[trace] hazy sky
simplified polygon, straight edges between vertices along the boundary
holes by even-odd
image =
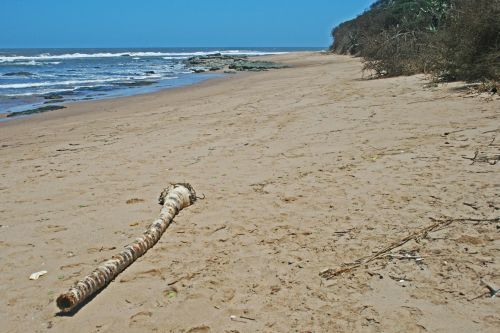
[[[167,47],[225,46],[326,47],[331,43],[330,32],[333,26],[360,13],[374,1],[371,0],[182,0],[0,0],[0,48],[29,47]]]

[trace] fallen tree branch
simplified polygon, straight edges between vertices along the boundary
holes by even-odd
[[[471,165],[477,162],[481,162],[490,164],[491,165],[495,165],[499,160],[500,162],[500,155],[490,155],[492,156],[486,155],[480,155],[479,151],[477,150],[476,150],[473,157],[470,157],[462,156],[462,158],[467,159],[472,161]]]
[[[477,129],[477,127],[470,127],[468,128],[467,128],[451,131],[443,133],[443,136],[447,136],[451,134],[458,133],[463,131]]]
[[[359,259],[351,264],[343,265],[343,267],[336,269],[325,269],[319,273],[320,276],[328,280],[343,273],[349,272],[355,269],[365,265],[385,255],[390,251],[403,245],[410,241],[424,236],[430,232],[439,230],[455,222],[463,222],[467,221],[478,222],[500,222],[500,217],[491,219],[469,218],[457,218],[439,219],[431,218],[434,223],[424,228],[414,232],[402,239],[392,243],[371,256]]]
[[[484,285],[488,290],[488,291],[481,294],[468,300],[470,302],[483,297],[485,296],[489,296],[490,298],[494,298],[500,293],[500,289],[496,288],[493,286],[489,284],[482,279],[480,281],[482,285]]]
[[[64,313],[72,311],[78,305],[103,288],[117,276],[121,272],[155,245],[180,210],[193,204],[196,200],[196,194],[193,188],[188,184],[181,183],[171,185],[160,194],[159,203],[163,206],[158,217],[144,233],[141,237],[137,238],[134,242],[126,246],[124,250],[119,253],[99,266],[92,272],[79,281],[67,292],[58,297],[56,303],[60,310]]]
[[[500,289],[493,286],[486,282],[482,279],[481,278],[481,283],[487,288],[490,296],[492,298],[496,297],[500,292]]]

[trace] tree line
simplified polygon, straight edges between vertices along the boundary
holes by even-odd
[[[417,73],[429,73],[439,80],[449,81],[460,80],[470,81],[499,80],[500,76],[500,0],[378,0],[367,10],[356,18],[341,24],[333,29],[332,34],[334,41],[330,49],[335,53],[352,55],[362,57],[364,62],[364,69],[372,72],[378,76],[388,76],[409,75]]]

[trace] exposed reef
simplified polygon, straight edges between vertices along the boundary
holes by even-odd
[[[269,61],[257,61],[251,60],[246,56],[240,56],[224,55],[220,53],[216,53],[203,56],[197,56],[189,58],[185,62],[189,69],[196,73],[200,73],[214,71],[223,71],[226,73],[234,73],[234,71],[266,71],[270,69],[279,69],[289,67],[286,65]]]
[[[44,106],[33,109],[23,111],[15,112],[10,113],[5,116],[7,117],[13,117],[22,116],[40,113],[57,110],[66,108],[64,107],[66,106],[58,105],[46,105],[48,106]]]

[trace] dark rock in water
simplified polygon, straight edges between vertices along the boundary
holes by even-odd
[[[120,56],[125,57],[130,57],[130,54],[123,54]]]
[[[211,54],[203,56],[194,56],[185,60],[185,63],[189,65],[203,65],[208,67],[217,65],[224,66],[237,60],[244,60],[248,57],[243,56],[227,55],[223,55],[219,53],[214,53],[216,54]]]
[[[124,82],[113,83],[117,86],[130,87],[138,87],[151,85],[159,82],[157,81],[149,81],[144,80],[140,81]]]
[[[55,99],[51,100],[48,100],[44,102],[44,104],[59,103],[65,102],[64,101],[64,99]]]
[[[155,71],[145,71],[145,74],[149,75],[154,74],[155,74]]]
[[[191,70],[195,73],[203,73],[207,71],[205,68],[192,68]]]
[[[203,62],[200,57],[196,56],[194,57],[188,58],[186,62],[191,65],[194,65],[199,64]]]
[[[63,98],[63,96],[58,94],[50,94],[46,95],[43,95],[44,99],[49,100],[58,100]]]
[[[64,109],[65,107],[66,106],[56,105],[47,105],[49,106],[45,106],[37,108],[24,111],[10,113],[5,117],[14,117],[18,116],[34,114],[46,112],[55,110]]]
[[[213,66],[208,69],[211,71],[217,71],[223,69],[223,66]]]
[[[18,72],[9,72],[2,75],[5,76],[21,76],[28,77],[33,75],[32,73],[24,71],[20,71]]]

